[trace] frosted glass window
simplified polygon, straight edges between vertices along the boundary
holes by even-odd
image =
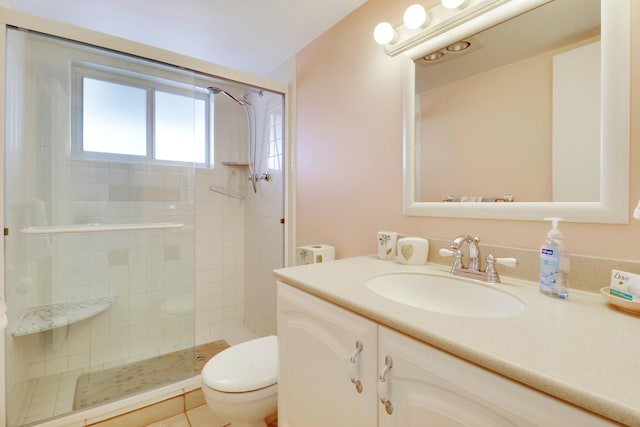
[[[281,157],[283,140],[282,127],[282,112],[281,107],[277,106],[271,108],[268,114],[268,133],[269,137],[268,167],[271,170],[282,170]]]
[[[155,128],[155,158],[161,160],[201,163],[205,163],[207,150],[206,133],[206,109],[205,100],[167,92],[155,91],[155,114],[154,118]]]
[[[84,77],[83,82],[83,150],[93,152],[145,156],[147,152],[147,91],[142,88]]]
[[[166,163],[190,163],[197,167],[212,167],[213,163],[211,145],[210,118],[213,113],[206,90],[178,81],[141,74],[90,66],[77,67],[74,76],[74,88],[79,108],[74,108],[73,118],[74,136],[71,144],[74,158],[117,162]]]

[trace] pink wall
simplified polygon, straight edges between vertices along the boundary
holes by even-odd
[[[549,226],[543,222],[410,217],[402,215],[402,136],[401,69],[399,58],[390,58],[372,39],[373,28],[379,21],[388,20],[399,25],[404,10],[412,1],[370,0],[303,50],[296,56],[297,147],[296,244],[326,243],[336,246],[336,256],[340,258],[375,253],[375,231],[386,229],[428,238],[447,239],[461,233],[478,235],[487,244],[533,249],[539,247]],[[633,260],[640,258],[640,222],[631,219],[629,225],[613,225],[565,223],[562,228],[571,253]],[[640,172],[634,166],[640,164],[640,75],[637,71],[640,64],[640,5],[632,1],[632,17],[631,172],[629,205],[631,211],[640,197]]]

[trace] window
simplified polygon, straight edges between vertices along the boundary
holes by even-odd
[[[155,158],[159,160],[203,163],[207,163],[206,124],[207,126],[206,104],[203,99],[195,99],[185,96],[166,92],[156,91],[155,96],[154,122],[155,140]],[[178,143],[180,141],[194,141],[191,145]]]
[[[282,170],[281,159],[283,137],[282,133],[283,129],[282,122],[282,110],[281,106],[271,106],[267,115],[268,125],[267,123],[269,143],[268,154],[268,168],[271,170]]]
[[[145,89],[84,77],[83,82],[82,111],[82,150],[92,152],[144,156],[146,155],[147,126],[146,121],[147,110],[146,93]]]
[[[74,155],[79,158],[97,160],[150,162],[155,163],[193,163],[202,167],[208,167],[213,164],[209,127],[210,109],[207,92],[178,82],[171,83],[164,79],[85,68],[77,68],[74,85],[78,107],[74,113],[76,134],[72,144]]]

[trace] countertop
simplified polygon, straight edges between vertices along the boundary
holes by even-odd
[[[569,300],[551,298],[540,294],[537,283],[502,276],[502,283],[491,285],[511,294],[525,303],[525,310],[513,316],[473,318],[436,313],[407,306],[382,297],[367,288],[366,282],[375,276],[398,272],[427,273],[448,275],[448,268],[442,265],[410,266],[366,256],[315,264],[278,269],[273,272],[279,280],[481,366],[559,398],[626,425],[640,426],[640,317],[620,311],[609,305],[598,293],[570,290]]]

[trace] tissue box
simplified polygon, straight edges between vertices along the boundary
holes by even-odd
[[[640,301],[640,275],[618,270],[612,270],[610,285],[610,293],[619,297],[629,300]]]
[[[335,260],[335,249],[333,246],[322,244],[317,244],[315,245],[311,245],[299,247],[296,248],[296,265],[303,265],[320,263]]]

